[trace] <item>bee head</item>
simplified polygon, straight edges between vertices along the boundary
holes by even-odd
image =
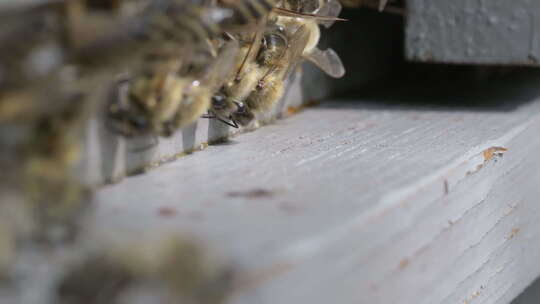
[[[235,102],[237,107],[237,110],[231,115],[233,120],[239,123],[240,125],[245,126],[252,122],[253,121],[255,117],[253,113],[244,103],[240,102]]]
[[[235,113],[236,112],[238,112],[243,113],[248,111],[247,106],[242,102],[233,101],[233,102],[236,107]]]
[[[212,105],[212,109],[213,108],[217,110],[222,110],[226,108],[228,103],[227,99],[224,95],[220,94],[217,94],[213,96],[211,101]]]
[[[262,46],[259,52],[257,59],[259,63],[264,66],[273,65],[277,63],[282,56],[286,49],[288,44],[285,35],[281,32],[279,27],[275,27],[271,32],[267,32],[264,36],[262,42]]]

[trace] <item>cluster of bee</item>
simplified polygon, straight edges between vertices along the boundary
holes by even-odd
[[[287,78],[302,59],[311,61],[332,77],[342,77],[345,71],[340,59],[334,51],[329,49],[323,51],[317,48],[320,35],[319,25],[329,27],[337,18],[342,6],[336,0],[282,0],[278,2],[271,0],[236,0],[205,4],[204,10],[190,11],[189,17],[175,18],[158,18],[152,26],[152,37],[165,37],[165,41],[145,55],[141,66],[130,70],[118,85],[127,86],[126,94],[112,101],[107,108],[107,125],[112,131],[128,137],[149,134],[167,137],[179,129],[192,123],[200,117],[215,119],[235,128],[248,125],[260,114],[272,109],[284,93]],[[231,8],[236,14],[235,22],[217,22],[201,15],[205,10]],[[184,39],[173,39],[177,36],[184,37],[188,31],[192,41],[187,48]]]
[[[250,125],[258,116],[271,110],[284,95],[288,78],[303,60],[310,61],[331,77],[343,77],[345,70],[339,56],[331,49],[322,50],[317,47],[321,33],[320,26],[329,27],[340,18],[341,4],[335,0],[55,0],[26,1],[11,0],[0,3],[0,143],[4,149],[0,150],[0,169],[4,172],[0,185],[0,281],[7,274],[18,249],[28,241],[50,244],[75,239],[80,216],[87,208],[92,193],[78,178],[76,172],[87,120],[105,108],[106,127],[117,134],[129,137],[145,135],[167,136],[203,117],[216,120],[235,128]],[[112,280],[118,275],[121,284],[143,277],[144,282],[159,281],[174,285],[179,279],[169,272],[168,265],[193,266],[188,263],[155,264],[157,271],[133,267],[142,263],[123,264],[122,258],[115,254],[105,257],[100,255],[90,259],[91,268],[97,265],[96,277],[113,270]],[[215,303],[221,301],[200,299],[206,287],[202,282],[214,282],[215,273],[197,281],[184,284],[195,293],[181,292],[190,302]],[[84,282],[72,288],[71,282],[80,282],[76,272],[59,288],[63,303],[95,303],[78,299],[77,290]],[[126,93],[106,102],[94,93],[95,89],[112,84]],[[164,253],[166,260],[196,250],[181,241]],[[202,266],[194,270],[185,269],[178,272],[199,272]],[[220,289],[215,297],[222,298]],[[87,265],[78,265],[85,271]]]
[[[52,1],[3,1],[0,6],[0,91],[0,169],[3,173],[0,182],[0,264],[0,277],[4,277],[12,258],[18,258],[16,252],[27,245],[52,246],[74,240],[79,224],[80,217],[87,209],[91,196],[91,190],[81,182],[76,172],[87,120],[98,107],[98,100],[92,97],[92,92],[100,85],[112,81],[114,74],[137,61],[139,52],[133,50],[136,45],[142,51],[145,47],[136,38],[145,19],[133,21],[127,17],[128,12],[122,14],[102,5],[113,1]]]

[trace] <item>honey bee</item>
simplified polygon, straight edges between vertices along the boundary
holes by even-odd
[[[257,84],[263,72],[255,61],[261,42],[263,23],[261,23],[259,28],[250,36],[237,36],[240,46],[240,50],[237,55],[235,65],[235,73],[223,86],[219,92],[212,97],[212,101],[210,113],[206,118],[214,118],[226,124],[235,128],[239,127],[238,122],[248,124],[253,118],[251,114],[247,109],[245,103],[243,102]]]
[[[326,27],[330,27],[335,21],[341,21],[345,19],[337,18],[341,10],[341,6],[337,0],[329,0],[322,3],[318,1],[306,1],[306,3],[319,3],[310,5],[313,13],[303,13],[303,6],[294,3],[298,0],[289,0],[285,6],[300,10],[300,11],[289,10],[285,11],[281,10],[276,22],[286,29],[293,30],[303,25],[309,33],[309,40],[302,54],[302,57],[313,63],[324,72],[328,75],[334,78],[339,78],[343,77],[345,73],[345,69],[337,53],[332,49],[320,50],[317,46],[321,35],[319,26],[320,24]]]
[[[308,44],[310,37],[309,33],[305,26],[301,25],[292,35],[288,36],[283,28],[276,24],[271,31],[265,33],[263,47],[257,58],[261,65],[269,68],[259,80],[256,86],[251,92],[246,99],[247,108],[256,114],[270,110],[283,95],[285,88],[285,81],[302,57],[303,52]]]
[[[158,56],[162,62],[159,68],[135,76],[129,83],[128,106],[123,106],[119,103],[113,103],[108,109],[108,117],[113,130],[125,136],[132,136],[142,134],[157,134],[163,136],[169,136],[177,129],[192,123],[213,104],[215,112],[220,112],[219,117],[223,116],[227,117],[238,109],[241,104],[229,100],[224,104],[218,97],[211,99],[215,92],[228,77],[227,69],[232,61],[238,67],[238,60],[231,60],[232,57],[241,58],[232,52],[217,54],[215,41],[223,40],[217,37],[225,32],[240,38],[247,36],[265,19],[275,5],[274,0],[265,0],[215,1],[202,6],[187,5],[185,1],[170,0],[158,2],[152,6],[156,11],[163,10],[150,23],[149,39],[153,41],[163,41],[181,50],[183,45],[189,45],[196,50],[188,50],[189,55]],[[191,57],[199,51],[211,54],[202,65],[211,61],[217,62],[211,69],[207,69],[203,76],[193,75]],[[243,54],[248,48],[242,39],[233,39],[243,43],[238,53]],[[207,81],[210,77],[214,81]],[[144,65],[149,63],[146,59]],[[149,62],[151,66],[156,64]]]
[[[214,257],[204,248],[194,241],[183,237],[174,236],[156,240],[144,240],[129,244],[114,244],[106,249],[96,250],[73,265],[61,279],[57,289],[57,300],[60,304],[83,303],[94,304],[107,303],[114,304],[140,302],[138,296],[154,296],[153,303],[186,303],[219,304],[226,301],[231,292],[234,275],[232,268]],[[147,293],[141,295],[141,290]]]
[[[270,100],[279,99],[283,93],[282,81],[288,73],[287,66],[294,65],[293,61],[298,53],[294,51],[302,47],[290,49],[293,53],[289,52],[289,41],[283,28],[274,23],[266,25],[263,30],[255,34],[251,44],[248,45],[235,78],[225,84],[220,93],[214,96],[211,110],[212,116],[209,117],[218,119],[226,124],[236,128],[247,125],[255,118],[255,113],[265,110],[266,106],[256,106],[252,108],[257,102]],[[272,85],[265,86],[266,81]],[[305,32],[303,28],[298,34]]]
[[[174,49],[167,53],[159,53],[152,56],[153,64],[148,70],[140,72],[129,84],[127,106],[119,100],[113,101],[108,110],[109,121],[116,132],[128,137],[136,135],[155,134],[166,137],[172,135],[174,131],[193,122],[203,114],[209,108],[212,96],[232,71],[234,62],[231,60],[238,48],[234,41],[229,41],[222,46],[219,54],[210,65],[203,66],[207,59],[211,56],[207,53],[201,56],[206,56],[197,63],[191,59],[189,54],[183,57],[176,54]]]
[[[233,127],[238,127],[238,124],[245,126],[253,120],[256,114],[270,110],[283,95],[285,89],[284,84],[287,77],[302,58],[306,58],[313,62],[329,75],[335,77],[343,77],[344,69],[340,59],[334,51],[330,49],[322,51],[316,47],[320,37],[319,22],[324,22],[324,26],[330,26],[332,22],[342,19],[336,18],[342,8],[337,1],[330,1],[324,6],[316,1],[312,1],[309,10],[301,7],[301,3],[290,1],[286,7],[303,11],[308,11],[310,13],[299,13],[289,9],[275,8],[260,38],[255,36],[252,46],[255,56],[249,58],[247,53],[241,66],[244,72],[233,82],[229,82],[221,94],[215,96],[212,109],[215,118]],[[321,11],[329,16],[320,16],[312,13]]]

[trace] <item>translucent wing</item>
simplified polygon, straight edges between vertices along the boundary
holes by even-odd
[[[306,56],[304,57],[313,63],[323,71],[330,76],[334,78],[339,78],[343,77],[345,73],[345,69],[343,64],[341,60],[337,54],[333,49],[327,49],[323,51],[317,48],[316,48]]]
[[[342,6],[338,0],[327,0],[324,5],[318,13],[320,15],[337,18],[342,10]],[[337,20],[327,20],[319,22],[326,28],[328,28],[333,25],[333,23]]]
[[[236,73],[236,79],[240,79],[244,73],[248,62],[253,62],[259,50],[262,39],[262,36],[264,32],[264,28],[262,23],[258,25],[258,28],[253,35],[249,48],[244,58],[240,67]]]
[[[334,16],[327,16],[323,14],[319,14],[303,13],[298,12],[282,8],[274,8],[274,12],[278,14],[279,15],[289,17],[295,17],[307,19],[316,19],[319,23],[323,24],[328,23],[332,24],[336,21],[346,21],[348,20],[344,19]],[[341,5],[340,8],[341,10]]]
[[[298,62],[302,59],[302,55],[307,44],[309,40],[309,33],[305,26],[303,25],[299,27],[289,39],[287,53],[288,51],[288,62],[289,64],[282,78],[287,78],[296,66]]]
[[[381,11],[382,12],[385,8],[388,2],[388,0],[380,0],[379,3],[379,11]]]
[[[234,40],[230,40],[224,45],[220,49],[217,57],[209,66],[206,71],[201,80],[201,84],[210,87],[210,89],[214,91],[218,89],[234,72],[234,66],[235,62],[234,58],[238,50],[238,42]]]
[[[302,25],[288,38],[288,42],[287,48],[281,58],[282,61],[287,63],[286,67],[281,69],[279,65],[275,65],[269,68],[265,74],[258,83],[264,83],[265,79],[270,75],[274,73],[280,73],[280,77],[285,80],[293,70],[300,59],[302,59],[302,54],[309,40],[309,33],[304,25]]]

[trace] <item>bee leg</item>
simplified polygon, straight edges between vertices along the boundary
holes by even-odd
[[[225,124],[234,128],[239,128],[239,126],[230,116],[229,119],[231,122],[225,120],[212,113],[209,113],[201,116],[202,118],[211,119],[215,119]]]
[[[216,114],[207,113],[209,114],[205,114],[201,116],[202,118],[209,119],[214,119],[218,118],[214,115]]]
[[[212,41],[208,38],[204,40],[212,57],[215,58],[218,56],[216,47],[212,44]]]
[[[237,129],[239,128],[238,124],[236,123],[237,122],[231,119],[231,122],[226,121],[222,119],[218,118],[219,121],[227,125]]]
[[[224,38],[228,39],[229,40],[237,41],[236,37],[234,37],[231,33],[227,32],[224,32],[223,34]]]
[[[231,127],[235,128],[239,128],[238,124],[231,118],[229,118],[231,122],[225,120],[221,118],[216,116],[215,118],[214,116],[214,118],[223,123]]]
[[[133,134],[124,128],[121,127],[117,124],[113,122],[110,118],[106,118],[105,121],[104,125],[106,130],[110,132],[112,134],[119,135],[127,138],[131,138]]]
[[[232,123],[232,124],[231,126],[237,129],[239,128],[239,126],[235,120],[231,117],[229,118]]]

